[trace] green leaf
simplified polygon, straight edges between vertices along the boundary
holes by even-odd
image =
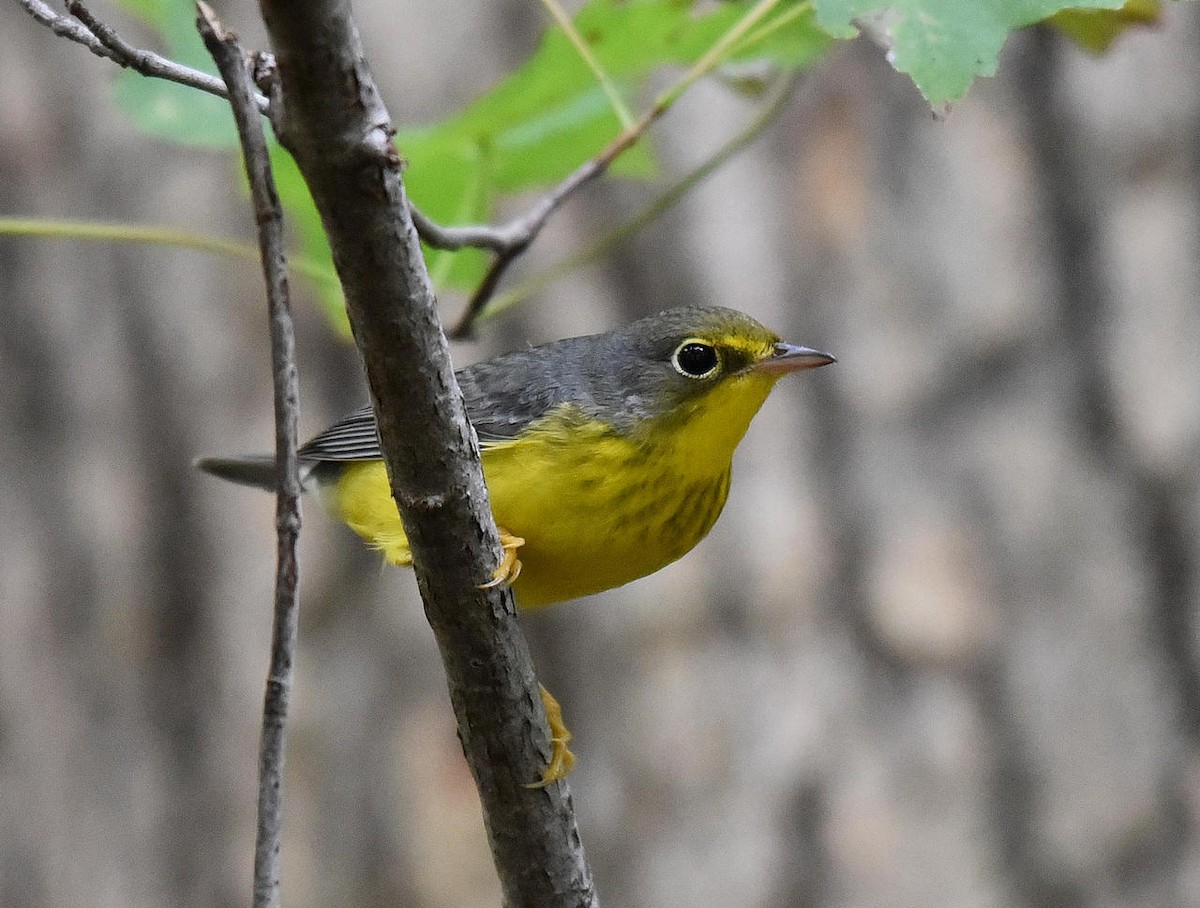
[[[168,0],[113,0],[115,6],[123,10],[161,33],[170,27],[170,19],[184,8],[184,3],[172,3]],[[194,8],[191,14],[194,19]]]
[[[560,178],[598,151],[619,131],[620,124],[587,66],[561,30],[549,30],[532,59],[460,114],[437,127],[445,133],[486,147],[498,156],[496,171],[505,189],[526,188],[536,174],[527,164],[515,166],[504,157],[522,157],[534,152],[544,163],[546,174],[540,177],[542,185]],[[749,0],[719,4],[703,13],[695,13],[692,3],[673,0],[593,0],[580,11],[574,24],[598,62],[627,97],[634,95],[649,75],[667,66],[686,66],[695,62],[754,6]],[[811,13],[805,13],[761,42],[739,48],[735,61],[761,60],[795,68],[816,60],[824,51],[830,40],[816,25]],[[779,4],[780,14],[803,5],[791,0]]]
[[[117,77],[113,86],[114,101],[145,134],[169,141],[197,147],[231,149],[237,147],[237,137],[228,102],[221,98],[181,85],[143,76],[131,70],[123,70]]]
[[[480,223],[490,219],[494,208],[495,184],[490,174],[486,156],[471,147],[455,143],[443,143],[435,131],[410,131],[399,133],[396,140],[407,161],[405,183],[407,192],[419,205],[424,213],[439,223],[448,224]],[[450,252],[426,246],[426,260],[436,286],[472,287],[481,280],[487,265],[487,257],[481,250],[472,249]]]
[[[851,35],[853,20],[869,20],[880,26],[890,42],[889,58],[896,69],[909,74],[928,101],[935,107],[963,96],[975,77],[995,75],[998,55],[1011,31],[1046,19],[1066,7],[1117,8],[1124,0],[1095,0],[1082,4],[1076,0],[814,0],[820,24],[836,36]]]

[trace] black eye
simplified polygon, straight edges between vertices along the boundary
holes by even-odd
[[[698,341],[685,341],[675,352],[672,357],[672,363],[678,372],[686,377],[693,378],[704,378],[715,372],[719,364],[719,356],[715,348],[709,344]]]

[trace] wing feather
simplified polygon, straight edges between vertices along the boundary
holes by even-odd
[[[510,441],[532,423],[559,405],[576,401],[582,386],[575,373],[578,366],[576,351],[585,338],[576,338],[546,346],[560,349],[555,361],[560,374],[557,381],[549,381],[545,367],[547,347],[513,353],[467,367],[457,373],[468,413],[483,448]],[[368,406],[354,411],[307,442],[298,452],[308,461],[360,461],[382,459],[374,411]]]
[[[316,436],[301,447],[298,453],[303,459],[322,461],[355,461],[380,459],[382,455],[379,443],[375,416],[371,406],[366,406],[353,412]]]

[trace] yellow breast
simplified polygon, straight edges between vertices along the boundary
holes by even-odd
[[[753,373],[732,377],[686,409],[623,434],[571,407],[562,407],[529,427],[518,439],[483,446],[483,469],[497,526],[526,540],[518,553],[524,568],[513,586],[519,607],[529,609],[614,588],[651,573],[680,558],[705,536],[718,517],[729,492],[732,453],[775,381],[772,377]],[[381,461],[350,463],[332,488],[322,496],[333,512],[396,564],[412,563],[407,541],[391,496]]]

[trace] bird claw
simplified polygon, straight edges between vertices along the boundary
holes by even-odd
[[[511,586],[521,574],[522,564],[517,554],[517,549],[526,543],[524,538],[501,531],[500,536],[501,547],[503,552],[500,564],[493,574],[492,580],[481,585],[478,589],[489,589],[500,586]]]
[[[539,781],[525,784],[525,788],[542,789],[566,777],[574,769],[575,757],[568,746],[573,737],[563,720],[561,706],[544,686],[539,685],[541,695],[550,732],[551,748],[551,758]]]

